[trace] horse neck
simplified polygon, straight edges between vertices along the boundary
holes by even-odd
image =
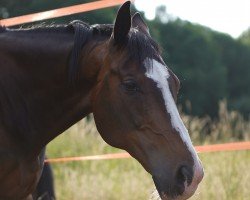
[[[65,33],[49,33],[45,36],[39,33],[28,33],[22,32],[16,33],[12,32],[4,39],[0,37],[4,48],[0,48],[0,56],[8,66],[0,62],[1,77],[0,86],[3,92],[0,92],[0,107],[3,111],[1,115],[4,129],[19,143],[21,148],[25,147],[28,151],[39,152],[48,142],[85,116],[91,112],[91,90],[96,81],[89,78],[95,78],[94,73],[88,71],[90,63],[82,61],[84,63],[85,73],[77,83],[73,87],[69,85],[68,78],[68,62],[74,42],[73,34]],[[92,75],[90,77],[87,72]],[[88,77],[85,80],[84,76]]]

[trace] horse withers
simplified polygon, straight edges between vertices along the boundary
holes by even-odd
[[[119,10],[114,25],[96,25],[90,26],[80,21],[74,21],[68,25],[36,27],[16,30],[0,27],[0,199],[11,200],[23,200],[32,199],[31,194],[35,189],[40,177],[43,166],[43,158],[40,154],[45,145],[72,125],[89,114],[93,113],[97,128],[104,140],[109,144],[127,151],[152,175],[156,187],[162,199],[167,200],[180,200],[189,198],[195,191],[203,176],[203,168],[193,147],[188,133],[180,117],[175,103],[180,85],[178,78],[166,65],[161,57],[159,48],[150,35],[148,28],[137,12],[131,19],[130,10],[130,2],[125,2]]]

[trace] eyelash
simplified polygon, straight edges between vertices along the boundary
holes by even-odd
[[[138,92],[140,90],[138,85],[137,84],[134,80],[127,80],[122,83],[124,89],[129,92]]]

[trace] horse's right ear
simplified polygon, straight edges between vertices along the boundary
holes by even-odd
[[[130,6],[131,2],[129,1],[127,1],[121,6],[117,14],[117,16],[115,22],[114,28],[112,36],[113,37],[116,44],[122,44],[126,42],[127,40],[129,31],[131,27],[131,21]]]

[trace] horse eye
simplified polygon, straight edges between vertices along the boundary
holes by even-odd
[[[133,92],[139,91],[139,87],[137,85],[135,81],[131,80],[128,80],[123,82],[123,87],[124,87],[126,91]]]

